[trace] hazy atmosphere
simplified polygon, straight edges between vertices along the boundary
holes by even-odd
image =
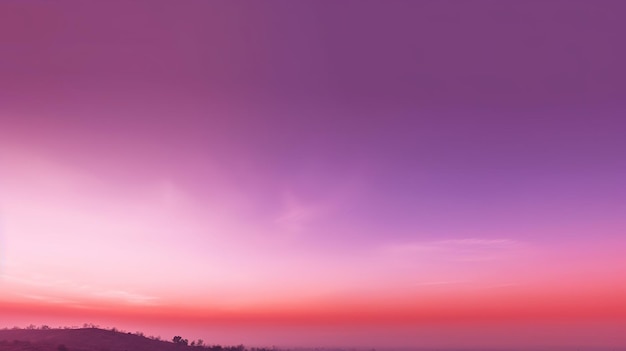
[[[222,343],[270,346],[407,347],[626,347],[626,70],[625,1],[492,0],[181,1],[69,1],[9,0],[0,2],[0,328],[26,325],[79,326],[86,322],[171,338],[176,335]]]

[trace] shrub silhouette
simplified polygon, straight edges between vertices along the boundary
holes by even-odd
[[[172,340],[174,343],[184,345],[188,345],[188,340],[186,339],[184,339],[180,336],[174,336]]]

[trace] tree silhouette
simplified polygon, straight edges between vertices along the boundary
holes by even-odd
[[[180,336],[174,336],[172,340],[173,342],[177,344],[188,345],[188,340],[186,339],[184,339]]]

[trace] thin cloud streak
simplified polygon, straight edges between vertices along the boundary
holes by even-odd
[[[393,253],[407,255],[416,255],[416,257],[457,261],[486,261],[507,259],[517,255],[524,250],[528,250],[529,246],[525,243],[510,239],[494,239],[472,238],[467,238],[463,239],[450,239],[442,240],[422,241],[388,245],[384,246],[383,250]]]
[[[118,301],[125,303],[137,305],[158,305],[158,297],[146,295],[139,294],[127,291],[119,290],[106,290],[102,291],[91,292],[91,295],[99,299],[103,299],[107,300]]]

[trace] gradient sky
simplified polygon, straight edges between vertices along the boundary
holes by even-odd
[[[626,346],[626,61],[624,1],[485,1],[351,1],[8,1],[0,2],[0,327],[26,324],[73,325],[91,322],[170,337],[175,334],[214,342],[296,346],[461,347]]]

